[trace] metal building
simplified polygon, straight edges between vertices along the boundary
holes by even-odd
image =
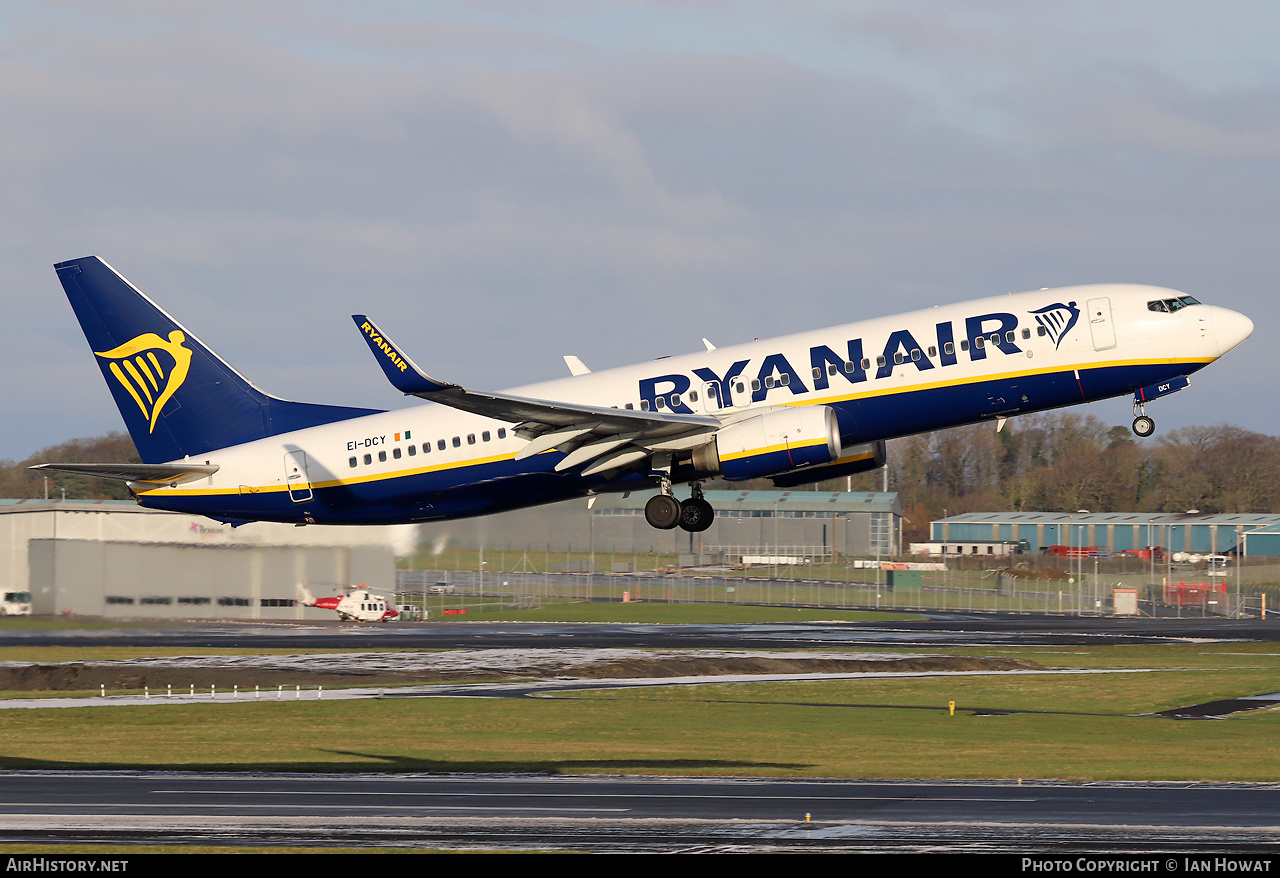
[[[183,618],[332,619],[332,612],[297,605],[297,583],[303,583],[318,597],[341,593],[345,586],[361,583],[390,595],[394,585],[395,555],[413,548],[415,533],[413,527],[295,527],[287,524],[255,523],[233,528],[202,517],[145,509],[127,501],[0,500],[0,588],[30,591],[34,614]]]
[[[513,551],[698,554],[770,551],[774,549],[805,549],[809,555],[864,556],[900,554],[903,513],[897,493],[717,490],[704,493],[717,512],[713,525],[702,534],[692,534],[680,529],[656,530],[647,524],[642,510],[653,492],[599,496],[591,506],[580,500],[478,518],[423,525],[423,541],[430,545]]]
[[[931,522],[932,540],[953,543],[1026,540],[1032,553],[1053,545],[1073,547],[1090,546],[1103,547],[1112,553],[1160,545],[1171,552],[1218,553],[1233,551],[1249,531],[1280,525],[1280,515],[1240,513],[1213,514],[1185,513],[1088,513],[987,512],[958,515]],[[1259,539],[1248,544],[1248,553],[1252,555],[1280,555],[1280,545]]]

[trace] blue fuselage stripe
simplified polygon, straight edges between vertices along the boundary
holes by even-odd
[[[548,452],[517,461],[513,458],[314,488],[312,500],[295,504],[287,491],[167,495],[163,492],[141,495],[138,502],[147,507],[211,515],[216,518],[340,524],[386,524],[475,516],[581,497],[591,488],[617,490],[648,488],[647,474],[635,473],[620,480],[606,475],[584,478],[579,475],[580,467],[557,473],[553,467],[564,455]],[[968,424],[989,418],[1050,409],[1127,394],[1135,389],[1202,369],[1204,363],[1115,365],[1074,371],[1024,375],[834,401],[844,446]]]

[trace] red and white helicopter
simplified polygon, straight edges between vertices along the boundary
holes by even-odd
[[[383,597],[373,593],[363,584],[349,588],[343,596],[317,598],[304,584],[298,583],[299,602],[305,606],[334,610],[342,621],[371,622],[386,622],[398,616],[397,610]]]

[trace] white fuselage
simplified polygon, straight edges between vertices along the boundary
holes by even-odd
[[[1241,342],[1253,328],[1246,317],[1221,307],[1196,304],[1171,312],[1151,310],[1151,304],[1183,295],[1167,289],[1135,285],[1095,285],[1028,292],[939,307],[512,388],[509,395],[568,403],[716,416],[726,423],[781,406],[831,406],[836,410],[844,446],[1130,393],[1152,383],[1198,370]],[[563,453],[551,450],[516,461],[528,440],[515,434],[515,425],[430,403],[323,425],[218,450],[196,462],[217,465],[218,472],[194,482],[139,491],[142,503],[229,518],[383,523],[469,515],[625,487],[621,479],[577,479],[574,472],[553,473]]]

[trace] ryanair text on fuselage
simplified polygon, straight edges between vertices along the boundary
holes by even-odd
[[[788,391],[792,397],[829,389],[834,376],[852,385],[891,377],[897,367],[912,368],[920,372],[957,365],[964,354],[971,363],[987,359],[989,349],[1008,355],[1024,353],[1018,344],[1019,316],[1008,312],[990,312],[965,318],[963,335],[958,344],[952,320],[935,324],[930,344],[922,344],[909,328],[890,332],[874,362],[865,356],[864,338],[848,339],[843,357],[828,345],[813,345],[807,354],[813,388],[783,352],[770,353],[761,359],[752,379],[744,379],[752,360],[737,360],[720,375],[708,367],[692,369],[692,374],[674,373],[639,379],[638,387],[642,410],[666,409],[676,413],[694,414],[687,400],[696,379],[704,385],[722,408],[765,402],[771,391]],[[1051,337],[1056,347],[1076,323],[1080,314],[1075,302],[1053,304],[1033,312],[1040,333]]]

